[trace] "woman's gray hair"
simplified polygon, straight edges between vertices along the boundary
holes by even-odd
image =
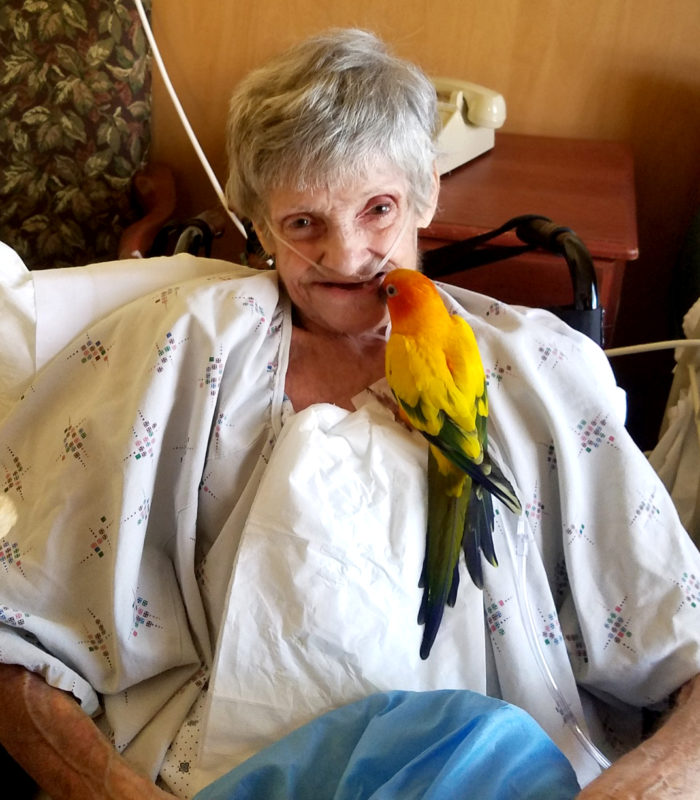
[[[428,208],[434,187],[435,136],[439,123],[435,90],[429,79],[414,65],[390,54],[385,44],[371,33],[352,29],[335,29],[300,43],[247,76],[236,89],[231,99],[227,132],[229,167],[226,195],[230,206],[240,215],[265,226],[270,191],[279,186],[303,191],[366,176],[380,156],[405,175],[414,209],[420,214]]]

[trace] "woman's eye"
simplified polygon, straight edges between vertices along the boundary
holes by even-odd
[[[366,219],[374,224],[377,224],[383,227],[392,223],[396,216],[397,211],[397,207],[395,203],[389,199],[374,199],[367,207],[364,215]]]
[[[303,216],[291,217],[285,220],[282,225],[283,233],[290,238],[302,238],[311,235],[314,230],[314,219],[308,216],[304,215]]]

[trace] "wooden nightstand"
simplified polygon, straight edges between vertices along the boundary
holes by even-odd
[[[560,225],[571,228],[583,241],[592,255],[596,269],[600,302],[605,310],[604,332],[607,345],[613,340],[625,266],[638,256],[633,160],[629,146],[620,142],[579,140],[497,133],[494,149],[442,177],[438,209],[431,226],[420,232],[420,248],[426,250],[496,228],[510,218],[523,214],[542,214]],[[569,304],[572,299],[570,278],[564,259],[538,251],[450,276],[446,280],[510,303],[544,307]],[[517,243],[515,233],[507,233],[491,244]]]

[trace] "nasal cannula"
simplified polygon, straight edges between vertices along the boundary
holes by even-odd
[[[411,218],[409,214],[405,214],[404,218],[396,236],[392,243],[381,259],[379,263],[374,269],[374,272],[377,276],[388,262],[398,246],[403,235],[407,228]],[[289,249],[309,264],[323,273],[327,268],[315,261],[293,246],[289,241],[278,234],[270,224],[269,228],[273,236],[276,238]]]
[[[524,521],[521,517],[518,521],[515,553],[509,538],[505,538],[512,560],[516,567],[516,596],[523,624],[531,650],[542,673],[543,679],[565,722],[579,742],[604,770],[611,763],[597,747],[579,722],[569,703],[565,698],[548,664],[540,642],[537,628],[529,601],[527,579],[527,565],[530,543],[526,534]],[[168,75],[141,0],[134,0],[147,38],[164,83],[193,147],[218,198],[240,232],[247,238],[245,227],[237,216],[229,207],[222,189],[195,135]],[[690,339],[659,342],[604,350],[609,357],[656,350],[700,345],[700,340]],[[407,215],[396,238],[381,260],[377,272],[381,270],[391,257],[405,230],[411,215]],[[290,242],[280,236],[271,228],[272,234],[294,252],[312,265],[323,269],[320,265],[292,246]]]

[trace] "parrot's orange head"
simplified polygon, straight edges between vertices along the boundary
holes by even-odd
[[[414,270],[400,268],[392,271],[383,279],[382,288],[391,319],[392,330],[398,333],[414,333],[420,330],[425,330],[430,324],[447,317],[447,310],[433,282],[423,274]]]

